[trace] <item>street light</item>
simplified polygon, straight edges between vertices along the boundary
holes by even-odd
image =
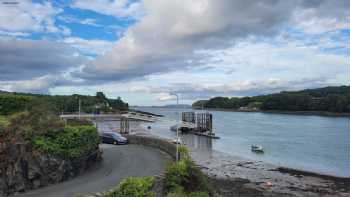
[[[178,162],[179,152],[178,143],[179,145],[179,126],[180,122],[178,119],[178,124],[176,128],[176,162]],[[177,100],[177,108],[179,104],[179,96],[175,93],[170,93],[170,95],[172,95],[176,96]],[[179,119],[179,114],[177,118]]]

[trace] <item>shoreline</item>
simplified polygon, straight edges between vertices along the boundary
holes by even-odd
[[[350,176],[341,176],[314,171],[303,169],[294,168],[286,166],[278,165],[275,164],[248,158],[244,157],[245,156],[231,154],[217,150],[213,148],[209,150],[207,149],[198,149],[185,144],[190,150],[196,152],[198,151],[205,152],[205,150],[208,154],[212,154],[212,153],[220,155],[224,155],[244,161],[253,162],[260,162],[272,167],[281,172],[293,174],[301,174],[306,175],[323,178],[337,180],[342,180],[349,181],[350,183]],[[151,137],[156,137],[171,140],[170,138],[165,137],[154,134],[149,130],[141,126],[142,124],[138,126],[137,127],[137,128],[131,130],[131,134],[138,135],[145,135]],[[188,134],[191,135],[195,135],[193,134]]]
[[[311,172],[276,166],[265,162],[247,159],[239,156],[233,156],[229,154],[214,150],[211,151],[191,149],[191,156],[203,171],[215,182],[221,182],[218,184],[223,184],[232,187],[236,187],[236,188],[228,193],[240,192],[249,190],[251,192],[267,192],[278,196],[282,196],[286,195],[291,196],[309,196],[323,194],[330,194],[334,196],[350,195],[350,177],[340,177]],[[240,184],[239,188],[236,186]],[[266,184],[271,183],[271,185]]]
[[[241,110],[235,109],[215,108],[204,108],[203,110],[214,111],[234,112],[245,112],[250,113],[254,112],[259,113],[281,114],[294,115],[304,115],[329,117],[349,117],[350,119],[350,113],[329,112],[325,111],[291,111],[271,110]],[[201,108],[193,108],[191,109],[198,110],[202,110]]]

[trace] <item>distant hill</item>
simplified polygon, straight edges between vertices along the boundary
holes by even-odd
[[[299,91],[286,91],[278,93],[258,96],[238,98],[236,97],[217,97],[207,100],[196,101],[192,106],[195,108],[213,108],[241,110],[268,110],[291,111],[322,111],[329,112],[350,113],[350,86],[334,86],[332,87],[328,87],[313,89],[307,89]]]

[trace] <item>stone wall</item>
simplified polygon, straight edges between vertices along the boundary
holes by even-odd
[[[31,144],[21,137],[17,138],[7,139],[6,140],[0,139],[0,197],[4,197],[11,194],[22,192],[60,182],[67,180],[83,172],[97,161],[101,160],[101,151],[98,149],[88,155],[78,158],[63,158],[56,156],[45,154],[32,148]]]

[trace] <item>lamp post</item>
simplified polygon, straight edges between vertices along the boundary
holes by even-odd
[[[81,99],[79,97],[79,120],[81,117]]]
[[[178,121],[178,124],[176,128],[176,162],[178,162],[179,152],[178,146],[179,142],[179,126],[180,122],[178,119],[177,123]],[[176,93],[172,93],[169,95],[173,95],[176,96],[177,100],[177,108],[179,104],[179,97]],[[179,119],[179,114],[177,118]]]

